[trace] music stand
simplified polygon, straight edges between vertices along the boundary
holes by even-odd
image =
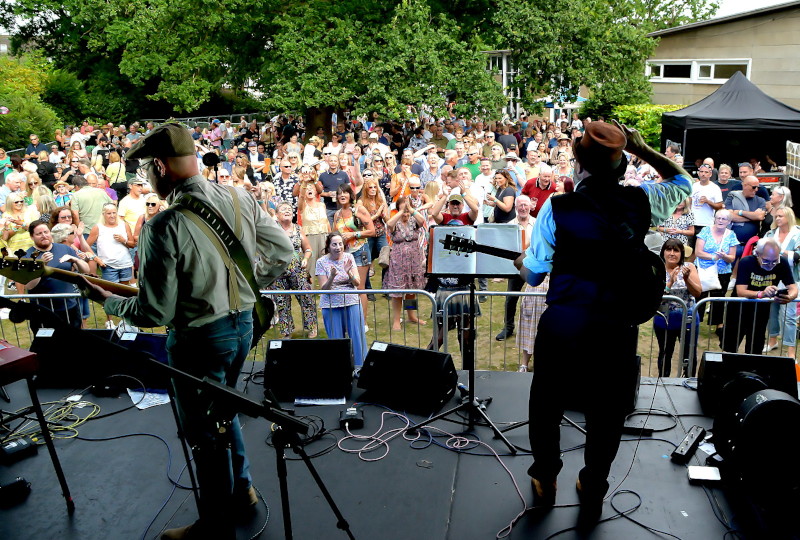
[[[474,278],[482,277],[517,276],[518,272],[509,258],[510,255],[518,255],[521,250],[521,234],[517,225],[494,224],[477,227],[461,226],[448,226],[431,228],[431,235],[428,277],[470,277],[469,286],[469,313],[466,327],[461,329],[463,333],[462,356],[463,367],[468,373],[468,382],[467,395],[459,405],[430,418],[423,423],[407,428],[406,433],[430,424],[435,421],[463,411],[467,413],[468,430],[472,430],[478,417],[482,418],[494,433],[495,438],[502,440],[512,454],[518,453],[516,447],[505,437],[503,433],[492,421],[485,410],[492,398],[480,399],[475,396],[475,287]],[[504,258],[483,253],[484,257],[479,257],[475,251],[476,239],[491,245],[505,245],[519,248],[516,250],[491,250],[498,252],[505,252]],[[443,326],[448,314],[442,313]]]

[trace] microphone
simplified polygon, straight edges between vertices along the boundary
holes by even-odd
[[[202,161],[205,166],[209,167],[213,167],[220,163],[220,158],[215,152],[211,151],[206,153],[202,157]]]

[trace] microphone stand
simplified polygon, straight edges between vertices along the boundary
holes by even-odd
[[[212,404],[208,416],[217,418],[232,419],[235,414],[242,413],[252,417],[261,417],[274,424],[276,429],[273,435],[276,452],[276,466],[279,480],[283,513],[285,538],[289,540],[293,538],[289,503],[285,449],[290,448],[300,456],[337,519],[337,527],[345,532],[351,540],[355,540],[348,523],[343,516],[303,447],[299,435],[308,433],[310,426],[307,422],[294,417],[280,407],[274,399],[265,399],[260,402],[231,387],[206,377],[201,379],[167,364],[163,364],[146,353],[131,351],[120,345],[87,333],[82,337],[88,340],[87,346],[93,342],[115,350],[119,354],[107,356],[111,358],[123,358],[132,354],[136,363],[145,363],[164,378],[171,379],[193,387]],[[10,307],[20,321],[43,315],[47,310],[37,305],[0,297],[0,306]],[[54,328],[64,328],[65,323],[51,312],[51,316],[61,324]],[[221,429],[225,429],[231,420],[219,421]],[[173,408],[177,425],[181,426],[177,413],[177,409]],[[84,334],[80,329],[70,329],[74,332]],[[219,519],[215,516],[206,516],[206,519]]]

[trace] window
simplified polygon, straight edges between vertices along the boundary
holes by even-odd
[[[722,84],[737,72],[742,72],[748,79],[751,65],[751,59],[716,59],[712,60],[654,60],[647,63],[646,72],[652,82],[677,83]]]
[[[663,78],[674,78],[691,79],[691,64],[668,64],[663,66]]]
[[[0,44],[0,53],[6,54],[7,52],[8,54],[8,45],[6,44]]]
[[[740,72],[746,76],[747,76],[747,64],[729,64],[725,65],[716,65],[714,71],[714,78],[721,79],[727,79],[733,76],[736,72]]]

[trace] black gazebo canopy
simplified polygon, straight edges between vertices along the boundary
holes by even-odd
[[[667,140],[680,144],[687,165],[706,157],[714,158],[716,164],[727,163],[736,169],[735,164],[755,157],[767,168],[765,157],[769,157],[780,165],[786,162],[786,140],[800,141],[800,111],[786,105],[767,95],[738,71],[713,94],[683,109],[663,114],[662,119],[662,148],[666,148]]]

